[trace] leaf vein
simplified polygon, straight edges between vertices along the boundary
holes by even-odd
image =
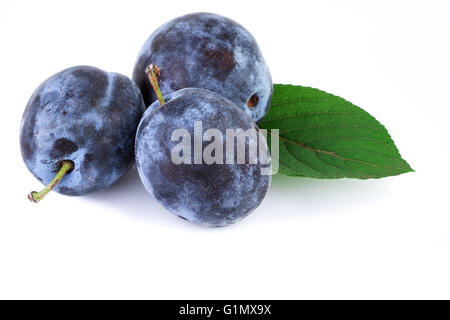
[[[317,172],[321,175],[327,175],[324,172],[311,166],[304,161],[299,158],[289,149],[288,145],[284,140],[284,144],[286,148],[286,149],[291,156],[296,160],[299,162],[303,163],[304,165]]]
[[[324,136],[322,137],[318,137],[304,142],[304,146],[308,143],[316,141],[331,140],[340,140],[338,139],[347,140],[352,140],[371,141],[385,146],[389,149],[395,151],[391,146],[386,143],[388,142],[381,140],[372,138],[354,137],[338,136],[332,137],[328,136]]]
[[[365,175],[365,176],[361,178],[374,178],[377,176],[369,174],[368,172],[359,170],[352,168],[349,167],[347,162],[344,159],[343,162],[345,166],[346,166],[347,170],[335,166],[336,167],[342,170],[347,174],[349,174],[349,176],[346,176],[344,173],[344,177],[346,177],[353,178],[354,176],[351,172],[352,171],[359,172]],[[334,166],[332,165],[330,164],[325,162],[318,156],[318,152],[314,152],[314,153],[316,156],[316,158],[327,165]],[[349,170],[350,172],[348,172]]]
[[[299,118],[308,117],[306,116],[323,115],[325,114],[330,115],[345,115],[356,114],[360,114],[365,115],[360,112],[305,112],[307,113],[296,114],[292,114],[292,115],[274,118],[269,118],[268,120],[266,116],[263,120],[259,123],[262,124],[266,122],[270,122],[278,120],[282,120]]]
[[[279,139],[283,141],[286,146],[287,150],[287,143],[291,143],[292,144],[297,145],[313,152],[318,152],[329,155],[335,157],[344,161],[349,161],[359,163],[370,166],[378,168],[401,170],[405,168],[388,166],[382,166],[372,163],[356,159],[354,159],[343,157],[339,155],[334,152],[318,149],[309,146],[305,144],[299,143],[275,134],[270,130],[271,135],[272,135],[279,138]]]
[[[380,128],[379,127],[369,126],[354,124],[341,124],[337,125],[317,126],[299,128],[295,128],[287,130],[283,130],[282,133],[300,131],[302,131],[314,129],[331,128],[344,127],[350,127],[367,128],[376,130],[380,130]]]

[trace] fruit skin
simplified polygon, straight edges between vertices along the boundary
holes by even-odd
[[[161,72],[159,85],[164,96],[180,89],[190,87],[204,88],[215,92],[230,100],[247,113],[255,122],[263,118],[269,108],[273,87],[270,73],[258,46],[252,35],[242,26],[230,19],[216,14],[206,13],[193,13],[171,20],[157,29],[145,42],[138,56],[133,73],[133,79],[140,88],[147,106],[157,99],[149,83],[145,73],[145,68],[150,64],[155,64]],[[257,104],[253,107],[247,106],[250,99],[250,105]]]
[[[90,66],[76,66],[62,71],[49,78],[38,87],[30,98],[23,115],[20,134],[20,143],[23,160],[34,176],[44,184],[48,184],[58,171],[60,160],[72,160],[75,166],[56,186],[53,190],[66,195],[78,196],[107,188],[126,172],[134,162],[134,142],[137,126],[145,108],[142,96],[137,86],[128,77],[115,73],[109,73]]]
[[[181,141],[170,141],[173,130],[183,128],[190,132],[192,145],[194,140],[194,121],[202,121],[203,131],[212,128],[218,128],[222,133],[225,145],[225,130],[240,128],[245,130],[256,127],[255,123],[240,109],[230,101],[208,90],[195,88],[186,88],[165,96],[167,103],[160,107],[158,100],[147,109],[139,125],[136,137],[136,163],[140,177],[145,187],[163,206],[176,215],[191,222],[205,226],[214,227],[225,226],[244,218],[260,204],[266,194],[272,176],[259,174],[262,166],[260,157],[257,164],[226,164],[194,164],[194,148],[191,153],[191,164],[174,164],[171,159],[171,149]],[[246,139],[246,155],[248,155],[249,139]],[[268,151],[265,140],[261,150]],[[203,142],[203,150],[210,142]],[[254,139],[250,143],[257,143]]]

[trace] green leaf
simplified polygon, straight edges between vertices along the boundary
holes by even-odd
[[[364,179],[391,176],[413,171],[407,162],[403,160],[388,132],[376,119],[362,109],[339,97],[313,88],[299,86],[275,84],[271,107],[267,115],[258,124],[260,128],[267,129],[267,135],[269,146],[274,138],[279,138],[279,156],[272,154],[273,159],[279,161],[279,172],[286,175],[326,179],[347,178],[353,178]],[[272,129],[279,129],[278,135]]]

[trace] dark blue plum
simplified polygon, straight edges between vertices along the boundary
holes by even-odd
[[[271,179],[270,175],[262,174],[262,168],[271,167],[267,144],[263,136],[260,141],[257,137],[258,128],[251,118],[232,102],[213,92],[204,89],[188,88],[177,91],[166,96],[166,102],[162,107],[157,100],[146,111],[139,125],[136,137],[136,163],[141,180],[146,188],[163,206],[176,215],[191,222],[204,226],[216,227],[229,225],[245,217],[257,207],[266,195]],[[201,155],[216,137],[208,139],[200,140],[201,149],[194,149],[194,121],[201,121],[203,131],[199,134],[205,134],[210,129],[218,129],[223,139],[222,148],[216,148],[223,153],[223,165],[219,161],[208,164]],[[237,163],[237,140],[233,149],[235,153],[231,164],[227,164],[227,129],[255,130],[256,135],[245,140],[245,164]],[[190,161],[178,164],[171,160],[174,149],[184,138],[175,138],[171,135],[178,129],[185,129],[189,134],[191,151],[187,157]],[[249,146],[259,146],[261,151],[254,162],[250,162]],[[200,162],[195,162],[196,156],[200,156]],[[210,154],[218,155],[216,150]],[[179,153],[184,156],[184,151]]]
[[[61,180],[54,190],[65,195],[78,196],[107,188],[126,172],[134,162],[134,140],[139,121],[145,109],[143,98],[137,86],[128,77],[115,73],[109,73],[93,67],[85,66],[77,66],[62,71],[54,75],[41,84],[32,95],[25,109],[21,125],[20,140],[22,156],[27,167],[36,178],[44,184],[48,184],[55,175],[64,159],[73,162],[75,168]]]
[[[273,87],[270,73],[258,46],[252,35],[244,28],[233,20],[216,14],[204,13],[194,13],[177,18],[168,22],[160,27],[147,39],[138,56],[133,73],[133,79],[140,88],[147,106],[157,99],[146,77],[145,70],[149,64],[155,64],[160,70],[160,86],[163,96],[183,88],[192,87],[208,89],[217,93],[232,101],[256,121],[261,120],[269,108]]]

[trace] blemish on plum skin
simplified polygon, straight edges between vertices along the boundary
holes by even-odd
[[[94,159],[94,154],[90,153],[86,153],[83,160],[83,167],[86,169],[90,167],[92,162]]]
[[[53,158],[59,158],[70,154],[78,150],[78,146],[73,141],[66,138],[59,138],[54,142],[50,155]]]
[[[74,95],[72,91],[69,91],[65,93],[64,96],[66,99],[69,99],[74,97]]]
[[[236,63],[235,61],[233,52],[228,50],[216,50],[206,49],[205,48],[204,53],[209,59],[213,60],[217,67],[223,70],[228,72],[232,70],[234,67]]]

